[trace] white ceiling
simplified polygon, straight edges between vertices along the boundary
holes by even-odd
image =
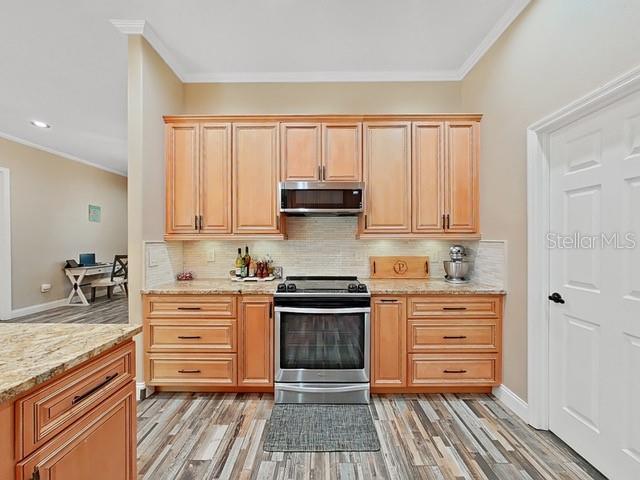
[[[0,136],[11,138],[119,173],[127,171],[126,38],[110,23],[111,19],[145,20],[144,34],[184,82],[460,80],[530,1],[524,0],[187,0],[180,2],[164,0],[58,0],[54,2],[14,1],[2,0],[0,23]],[[37,118],[53,125],[49,130],[36,129],[28,122]]]

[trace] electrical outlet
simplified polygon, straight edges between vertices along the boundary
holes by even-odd
[[[46,293],[50,291],[51,289],[51,284],[41,284],[41,293]]]
[[[214,262],[215,262],[215,249],[212,247],[208,249],[207,254],[207,260],[209,263]]]

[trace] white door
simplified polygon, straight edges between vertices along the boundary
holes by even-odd
[[[611,479],[640,479],[640,93],[636,93],[555,132],[550,139],[551,208],[550,215],[550,293],[557,292],[566,303],[550,302],[549,372],[550,376],[550,429]]]

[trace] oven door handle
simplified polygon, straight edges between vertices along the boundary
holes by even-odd
[[[336,387],[319,387],[301,386],[278,383],[276,388],[279,390],[283,390],[302,393],[332,393],[349,392],[365,390],[369,389],[369,383],[364,383],[360,385],[348,385]]]
[[[294,307],[287,307],[275,306],[275,312],[290,313],[297,313],[320,314],[337,314],[360,313],[370,313],[371,309],[369,307],[347,308],[316,308]]]

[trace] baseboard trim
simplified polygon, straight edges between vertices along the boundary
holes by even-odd
[[[65,298],[26,307],[15,309],[10,312],[9,320],[33,314],[39,313],[64,306],[68,306],[68,300],[65,296]],[[106,297],[107,295],[106,290],[101,292],[101,288],[97,293],[96,298]],[[88,294],[85,294],[90,301]],[[75,301],[78,301],[77,296]]]
[[[529,419],[528,404],[506,386],[504,384],[494,387],[492,392],[494,396],[525,422],[528,423]]]
[[[142,401],[146,399],[152,392],[152,387],[147,388],[145,382],[136,382],[136,395],[137,401]]]
[[[42,312],[63,306],[67,304],[67,299],[63,298],[58,300],[16,309],[11,311],[10,319],[13,319],[33,314]]]

